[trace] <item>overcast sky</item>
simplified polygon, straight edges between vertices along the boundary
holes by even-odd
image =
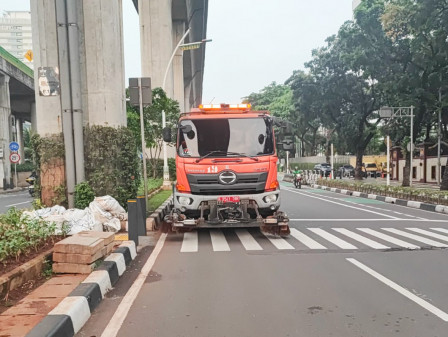
[[[297,69],[303,69],[303,64],[311,59],[311,50],[324,45],[326,37],[336,33],[341,24],[352,18],[352,0],[209,0],[207,37],[214,40],[206,46],[203,103],[239,103],[243,97],[260,90],[274,81],[282,83]],[[131,0],[123,0],[124,31],[126,78],[140,76],[140,59],[138,17]],[[0,12],[7,10],[29,10],[29,0],[0,0]]]

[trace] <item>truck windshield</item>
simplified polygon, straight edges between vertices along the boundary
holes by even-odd
[[[228,119],[204,119],[182,120],[179,126],[178,149],[178,154],[183,157],[201,157],[207,155],[211,158],[216,157],[234,157],[240,154],[247,156],[256,156],[274,154],[274,142],[273,138],[272,125],[269,119],[265,118],[230,118]]]

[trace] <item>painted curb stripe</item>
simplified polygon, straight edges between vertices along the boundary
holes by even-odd
[[[74,296],[65,298],[47,315],[66,315],[70,316],[75,334],[81,330],[81,329],[88,320],[91,314],[89,308],[87,300],[84,296]]]
[[[95,270],[104,270],[108,272],[111,284],[114,286],[118,280],[119,279],[119,275],[118,268],[115,262],[113,261],[103,261],[103,263]]]
[[[95,270],[81,283],[95,283],[99,285],[102,296],[103,297],[105,296],[108,291],[112,289],[112,285],[110,279],[108,271],[104,270]]]
[[[100,287],[98,283],[81,283],[67,296],[83,296],[86,298],[89,305],[90,313],[92,313],[97,306],[98,306],[102,299],[103,298]]]
[[[115,263],[117,267],[118,273],[119,276],[123,275],[126,269],[126,266],[123,254],[119,253],[112,253],[103,261],[106,262],[110,262],[108,261],[115,262]]]
[[[45,317],[25,336],[28,337],[71,337],[75,334],[72,322],[70,316],[66,315],[50,315]]]
[[[114,253],[119,253],[123,254],[123,255],[125,262],[126,266],[128,266],[132,261],[132,259],[129,247],[128,247],[122,246],[124,247],[120,247],[114,250]]]

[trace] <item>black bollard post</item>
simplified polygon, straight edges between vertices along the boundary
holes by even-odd
[[[128,234],[129,240],[130,240],[134,241],[136,246],[138,246],[138,227],[139,223],[138,218],[138,211],[137,200],[135,199],[130,199],[132,200],[128,200]]]
[[[145,196],[137,196],[138,217],[138,235],[141,236],[146,236],[146,200]]]

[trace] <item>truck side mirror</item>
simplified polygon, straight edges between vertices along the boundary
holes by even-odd
[[[163,128],[162,132],[163,140],[168,143],[172,142],[171,128],[170,127],[167,127]]]

